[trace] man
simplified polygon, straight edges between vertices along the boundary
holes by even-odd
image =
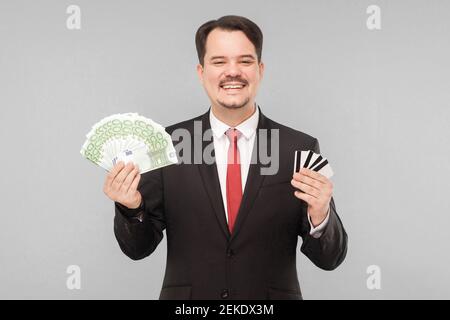
[[[332,196],[332,182],[319,173],[305,169],[292,175],[294,150],[312,150],[319,154],[318,139],[279,124],[264,116],[255,103],[256,92],[265,70],[261,58],[263,36],[258,26],[246,18],[235,16],[227,16],[203,24],[196,33],[196,43],[199,59],[197,71],[202,84],[211,102],[211,108],[205,115],[166,128],[169,134],[181,129],[188,131],[194,139],[200,137],[195,128],[199,123],[204,131],[212,129],[215,162],[195,164],[183,163],[166,167],[140,175],[138,169],[131,164],[118,163],[105,179],[104,193],[116,203],[114,230],[117,240],[123,252],[132,259],[141,259],[151,254],[162,239],[165,228],[167,237],[167,265],[160,299],[302,299],[296,268],[296,255],[298,235],[304,240],[300,250],[315,264],[325,270],[335,269],[345,258],[347,247],[347,236],[338,216]],[[275,133],[279,135],[277,174],[262,175],[262,160],[257,156],[257,161],[251,161],[263,139],[258,139],[258,132],[265,130],[270,144]],[[203,140],[202,151],[207,145]]]

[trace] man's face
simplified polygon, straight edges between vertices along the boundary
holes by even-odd
[[[234,109],[246,107],[250,109],[253,107],[258,87],[263,75],[264,67],[263,63],[258,63],[255,47],[242,31],[228,31],[219,29],[215,29],[209,33],[206,43],[206,50],[203,67],[199,64],[196,68],[201,81],[213,105],[217,107],[222,107],[230,109]]]

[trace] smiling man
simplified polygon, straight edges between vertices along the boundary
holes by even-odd
[[[318,140],[306,134],[274,122],[265,116],[255,102],[259,85],[263,77],[264,65],[261,60],[263,36],[259,27],[247,18],[236,16],[227,16],[205,23],[197,30],[196,43],[199,61],[197,72],[212,105],[205,114],[166,128],[170,134],[181,128],[194,136],[197,122],[206,131],[211,129],[215,160],[213,164],[182,163],[142,174],[131,164],[118,163],[105,179],[104,193],[114,201],[116,210],[114,228],[116,238],[123,252],[133,260],[142,259],[150,255],[161,241],[165,229],[167,237],[167,265],[160,299],[302,299],[297,273],[296,260],[298,237],[302,238],[301,251],[317,266],[326,270],[333,270],[343,262],[347,249],[347,235],[337,214],[332,194],[333,189],[331,181],[319,173],[305,169],[292,176],[292,168],[295,150],[311,150],[320,153]],[[276,141],[279,165],[275,174],[261,175],[263,164],[257,154],[261,140],[258,133],[262,131],[267,132],[269,141]],[[256,154],[256,162],[251,161]]]
[[[244,32],[215,28],[212,22],[201,27],[197,33],[196,41],[199,60],[197,71],[210,100],[213,113],[218,119],[227,120],[227,124],[234,127],[249,118],[255,111],[255,99],[258,87],[263,76],[264,64],[260,61],[261,49],[257,53],[254,45]],[[258,34],[251,34],[257,42]],[[262,46],[262,34],[260,38]]]

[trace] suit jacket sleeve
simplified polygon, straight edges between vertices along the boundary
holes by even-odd
[[[330,214],[328,222],[324,229],[322,234],[319,238],[315,238],[309,234],[311,228],[305,212],[305,219],[302,219],[302,224],[300,230],[300,235],[303,239],[303,243],[301,247],[301,251],[317,266],[325,270],[332,270],[338,267],[342,263],[345,258],[347,250],[347,235],[340,219],[338,216],[333,197],[330,203]],[[316,139],[312,148],[313,152],[320,153],[320,149],[318,141]]]
[[[163,231],[166,226],[164,215],[163,198],[162,169],[159,169],[142,174],[140,183],[138,187],[143,199],[140,207],[136,209],[129,209],[118,203],[115,203],[114,234],[122,251],[129,257],[134,260],[142,259],[154,252],[154,251],[163,238]]]

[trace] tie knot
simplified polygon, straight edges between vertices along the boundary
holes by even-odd
[[[235,128],[229,128],[225,133],[227,137],[228,137],[231,142],[236,141],[241,136],[241,132]]]

